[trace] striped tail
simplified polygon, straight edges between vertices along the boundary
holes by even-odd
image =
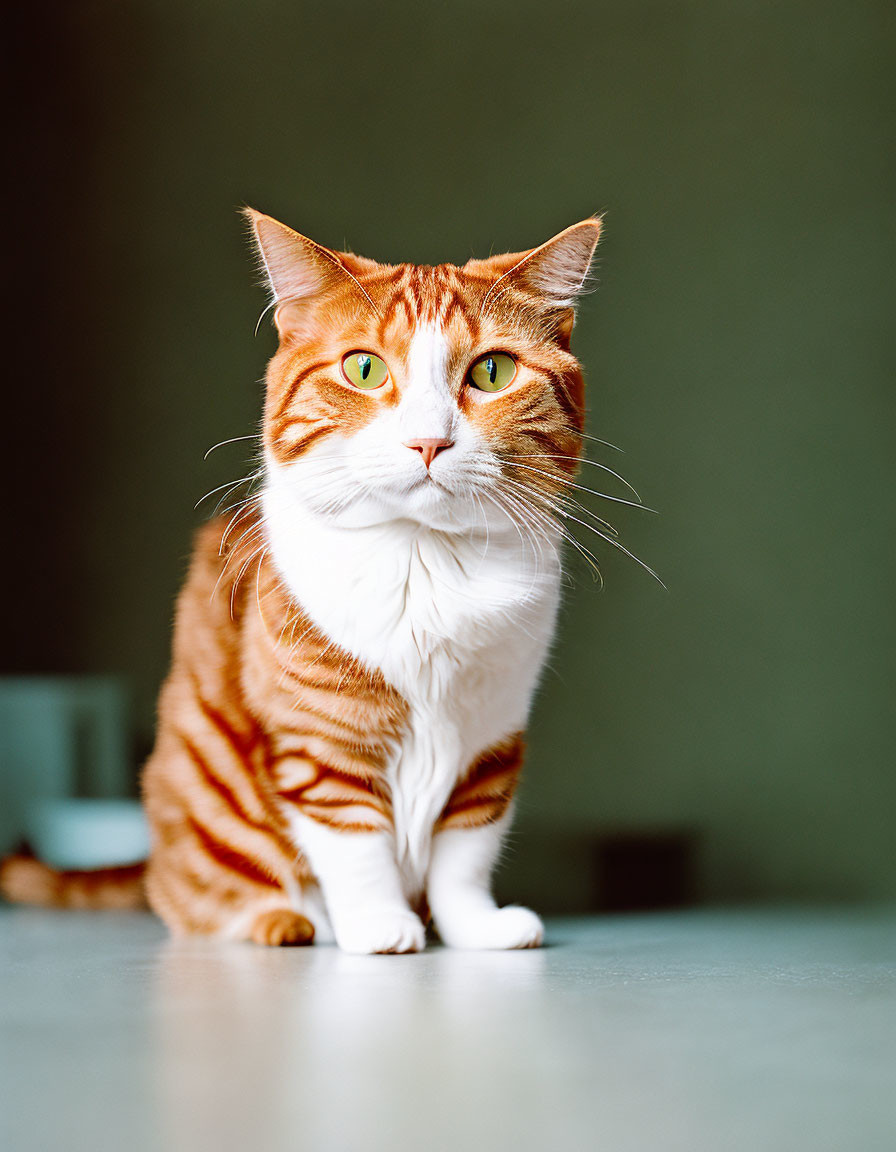
[[[122,866],[90,870],[59,871],[29,855],[13,855],[0,860],[0,894],[11,902],[49,907],[92,909],[133,909],[145,907],[147,903],[144,888],[145,862]]]

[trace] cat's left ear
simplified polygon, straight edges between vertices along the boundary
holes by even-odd
[[[308,302],[340,284],[348,284],[370,303],[370,299],[355,277],[362,272],[361,264],[371,264],[361,258],[333,251],[298,233],[271,217],[248,207],[244,211],[264,273],[272,294],[275,307],[274,317],[281,339],[300,335]],[[354,273],[350,265],[353,261],[357,266]]]
[[[592,217],[571,226],[527,254],[507,273],[508,279],[543,297],[552,308],[574,308],[578,300],[588,289],[588,275],[602,228],[602,218]]]
[[[589,290],[589,272],[602,228],[602,218],[590,217],[566,229],[531,251],[500,256],[475,263],[480,267],[487,266],[500,275],[489,291],[488,298],[493,299],[500,294],[502,286],[513,286],[522,289],[535,298],[541,306],[556,313],[561,337],[568,341],[575,317],[575,308],[579,298]]]

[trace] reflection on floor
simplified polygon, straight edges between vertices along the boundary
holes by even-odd
[[[896,1136],[896,909],[736,911],[553,922],[545,950],[510,954],[451,952],[433,945],[424,955],[359,958],[328,948],[281,950],[205,942],[172,943],[149,916],[0,910],[0,1146],[12,1152],[198,1152],[327,1150],[598,1149],[608,1152],[893,1152]]]

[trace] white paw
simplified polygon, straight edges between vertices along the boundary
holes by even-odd
[[[542,922],[536,914],[525,907],[510,905],[503,908],[476,911],[464,916],[453,916],[448,924],[437,921],[439,933],[444,943],[451,947],[469,949],[519,949],[539,947],[543,943],[544,930]]]
[[[335,927],[336,941],[340,948],[348,953],[359,954],[384,953],[403,953],[421,951],[425,945],[425,928],[418,916],[408,909],[391,907],[369,908],[342,915]]]

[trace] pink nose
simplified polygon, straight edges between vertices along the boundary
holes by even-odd
[[[448,439],[428,438],[419,438],[404,444],[410,449],[419,451],[428,470],[434,458],[439,452],[452,446],[454,442]]]

